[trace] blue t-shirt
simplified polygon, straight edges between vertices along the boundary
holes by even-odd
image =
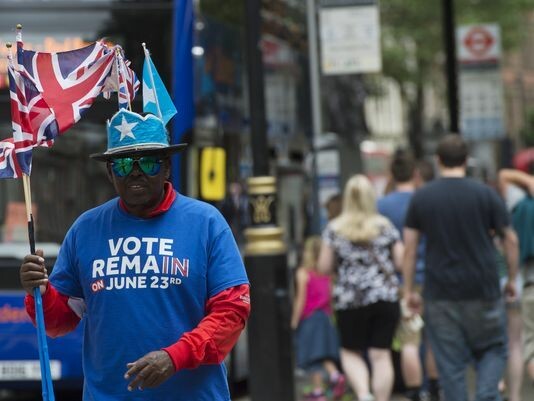
[[[155,400],[162,401],[230,401],[224,364],[204,365],[192,370],[181,370],[157,388],[131,392],[127,390],[128,381],[123,378],[127,363],[135,361],[149,352],[161,349],[174,343],[186,332],[194,329],[205,315],[205,305],[209,298],[228,288],[248,282],[242,259],[226,221],[214,207],[179,194],[170,209],[161,215],[147,219],[132,216],[120,208],[117,198],[82,214],[68,231],[50,278],[51,283],[63,294],[84,299],[86,307],[83,358],[85,379],[83,401]]]
[[[414,192],[408,191],[394,191],[379,199],[377,203],[377,208],[380,214],[388,218],[402,235],[407,211],[409,204]],[[414,279],[414,283],[422,284],[424,281],[424,268],[425,246],[425,239],[423,235],[419,242],[417,253],[416,267]]]

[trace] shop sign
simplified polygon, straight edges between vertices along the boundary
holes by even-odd
[[[382,67],[380,39],[379,10],[375,1],[354,1],[322,1],[319,15],[322,74],[329,75],[380,72]]]

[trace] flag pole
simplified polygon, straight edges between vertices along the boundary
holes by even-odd
[[[22,61],[21,59],[22,55],[20,51],[19,52],[19,48],[22,48],[22,24],[17,24],[16,27],[16,33],[17,53],[17,63],[19,68],[20,68]],[[8,56],[8,57],[12,63],[12,58],[11,51]]]
[[[40,362],[42,385],[42,393],[43,401],[55,401],[51,375],[47,339],[46,341],[44,314],[40,286],[33,288],[33,293],[35,305],[38,343]],[[31,254],[36,254],[35,243],[34,221],[32,211],[31,189],[30,176],[24,173],[22,177],[23,183],[27,218],[29,242]]]
[[[122,71],[123,59],[121,52],[121,48],[117,46],[115,50],[116,59],[117,77],[117,89],[118,87],[117,93],[119,108],[120,110],[120,88],[121,84],[120,75],[124,73],[124,71]],[[128,91],[128,107],[129,111],[133,111],[132,110],[130,99],[130,94]]]
[[[43,401],[55,401],[49,361],[48,347],[46,338],[44,316],[40,286],[33,288],[33,294],[35,303],[37,334],[42,386],[42,393]],[[22,177],[27,218],[28,228],[28,234],[31,255],[36,253],[35,242],[34,222],[32,212],[31,187],[30,176],[24,173]],[[16,27],[17,33],[17,48],[21,45],[22,41],[22,25],[18,23]],[[8,47],[8,62],[12,64],[13,60],[11,50],[11,45],[10,43],[5,45]],[[21,52],[17,49],[17,60],[19,66],[22,65]]]
[[[156,90],[153,73],[152,71],[151,62],[147,63],[147,69],[148,67],[151,82],[152,90],[154,94],[155,101],[159,116],[158,117],[162,119],[163,117],[159,103],[158,97],[156,91]],[[146,42],[143,42],[142,45],[144,52],[146,60],[147,59],[150,61],[150,54],[146,46]]]

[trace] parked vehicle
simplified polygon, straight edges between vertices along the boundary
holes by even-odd
[[[29,252],[29,245],[25,243],[0,243],[0,389],[31,388],[39,389],[41,385],[40,364],[36,329],[33,325],[25,311],[24,301],[25,291],[21,288],[19,280],[19,271],[24,255]],[[83,382],[82,365],[82,344],[83,320],[76,330],[68,335],[53,339],[47,338],[51,365],[51,372],[54,383],[54,388],[62,389],[71,388],[80,388]],[[59,245],[54,243],[43,243],[37,245],[36,249],[43,249],[49,274],[51,271],[59,250]]]

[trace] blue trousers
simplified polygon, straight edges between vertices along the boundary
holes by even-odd
[[[468,394],[466,380],[466,368],[473,362],[477,374],[476,381],[476,392],[475,401],[498,401],[502,399],[498,390],[498,383],[502,376],[505,368],[507,357],[507,344],[504,302],[500,299],[493,301],[455,301],[429,300],[425,301],[424,316],[427,334],[434,353],[439,373],[441,386],[447,401],[468,401]]]

